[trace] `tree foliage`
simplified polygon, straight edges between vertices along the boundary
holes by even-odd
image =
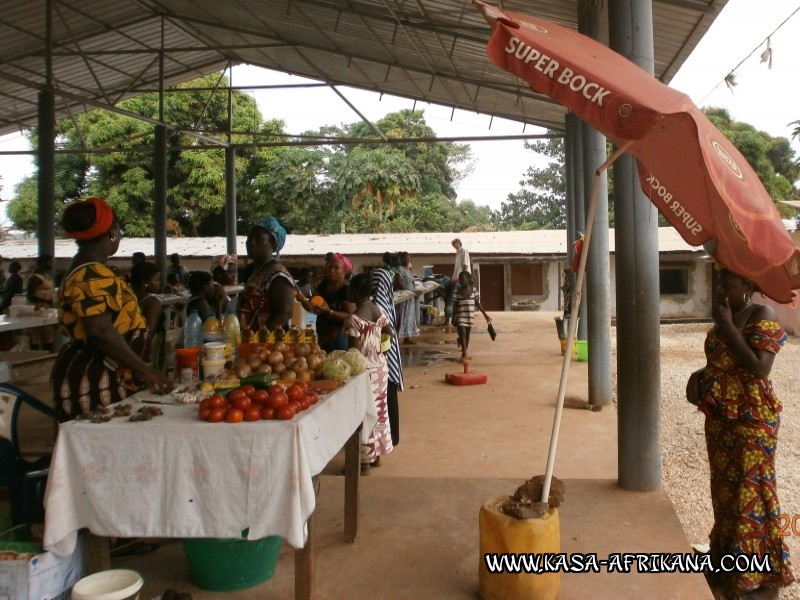
[[[363,143],[314,146],[293,145],[258,147],[249,143],[286,139],[282,120],[264,120],[251,96],[233,91],[233,142],[238,143],[236,154],[237,227],[239,235],[266,215],[276,215],[292,233],[309,233],[460,230],[475,226],[490,227],[492,210],[469,203],[457,204],[453,185],[471,169],[470,146],[435,141],[435,132],[425,123],[423,112],[406,110],[386,115],[374,125],[391,139],[432,138],[429,142],[399,142],[379,145]],[[90,195],[104,196],[113,206],[127,235],[147,237],[153,235],[153,162],[154,128],[150,123],[100,108],[57,123],[57,147],[70,150],[105,148],[106,153],[59,153],[56,157],[56,193],[58,214],[68,202]],[[186,130],[200,130],[220,137],[227,136],[227,78],[217,73],[180,85],[164,96],[163,120],[176,126],[168,131],[168,234],[175,236],[216,236],[225,234],[225,151],[221,148],[197,147],[202,143]],[[35,231],[37,208],[37,179],[35,173],[18,185],[7,212],[16,227]],[[158,95],[148,94],[120,102],[120,108],[151,118],[159,118]],[[365,138],[377,138],[370,125],[362,122],[338,126],[330,125],[313,134]],[[184,88],[212,88],[219,83],[218,91],[180,91]]]
[[[794,151],[785,137],[772,137],[749,124],[732,119],[727,110],[718,108],[709,108],[704,111],[713,124],[735,145],[753,168],[769,194],[774,201],[794,199],[798,198],[798,190],[793,186],[800,173],[794,157]],[[794,210],[778,202],[777,209],[785,216],[793,214]]]
[[[565,207],[566,195],[565,155],[563,138],[552,138],[532,143],[525,141],[525,149],[534,152],[547,160],[543,166],[532,162],[520,182],[521,190],[508,196],[507,202],[502,203],[500,211],[500,221],[502,228],[523,230],[540,229],[558,229],[566,227],[566,211]]]
[[[529,167],[520,183],[521,190],[508,196],[508,200],[502,204],[499,217],[499,226],[504,229],[551,229],[566,227],[565,199],[566,195],[565,162],[563,139],[551,139],[530,144],[526,142],[525,148],[536,152],[543,164],[534,163]],[[709,108],[704,111],[711,121],[739,150],[753,168],[783,216],[793,216],[794,210],[778,201],[797,198],[800,194],[794,184],[800,174],[800,167],[788,140],[784,137],[773,137],[756,129],[752,125],[733,120],[726,109]],[[613,209],[614,199],[612,171],[609,175],[609,211]],[[665,226],[666,220],[659,214],[659,222]],[[613,224],[613,215],[610,211],[609,223]],[[800,136],[800,125],[794,135]]]

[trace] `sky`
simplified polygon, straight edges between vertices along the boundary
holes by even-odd
[[[712,106],[727,108],[734,119],[749,123],[772,136],[792,137],[793,121],[800,120],[800,105],[796,100],[797,76],[800,68],[800,0],[770,0],[767,4],[748,0],[730,0],[721,14],[670,83],[675,88],[687,94],[701,107]],[[482,141],[470,143],[475,161],[473,173],[457,184],[458,201],[469,199],[497,210],[510,194],[518,191],[526,170],[537,157],[524,149],[523,141]],[[295,134],[322,126],[355,122],[361,118],[330,89],[252,90],[264,117],[284,119],[287,132]],[[426,122],[441,136],[480,136],[522,134],[523,127],[521,123],[420,102],[415,107],[424,110]],[[411,100],[346,88],[338,88],[369,120],[378,120],[387,113],[415,106]],[[1,198],[11,197],[15,185],[33,170],[30,158],[22,156],[0,156]],[[299,84],[304,79],[241,65],[233,70],[233,85],[238,86],[286,82]],[[28,150],[27,142],[21,133],[0,138],[0,150]],[[772,69],[760,62],[760,55],[767,48],[766,39],[771,33]],[[734,68],[738,84],[732,92],[722,81]],[[4,202],[0,207],[0,223],[6,224]],[[800,141],[794,140],[792,146],[800,157]],[[545,132],[528,126],[526,133]],[[324,106],[325,110],[308,110],[309,106]]]

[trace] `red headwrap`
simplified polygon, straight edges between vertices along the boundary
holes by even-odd
[[[70,237],[78,241],[84,241],[91,240],[109,231],[114,223],[114,213],[112,208],[102,199],[98,197],[92,197],[79,201],[93,204],[95,211],[95,221],[89,229],[82,231],[73,231],[67,232]]]
[[[344,266],[346,272],[348,273],[352,271],[352,261],[344,255],[339,253],[333,253],[330,259],[330,261],[334,262],[338,262]]]

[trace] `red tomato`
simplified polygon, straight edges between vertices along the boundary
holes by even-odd
[[[251,406],[252,403],[250,398],[245,395],[237,396],[237,397],[231,401],[231,406],[240,410],[244,411]]]
[[[276,409],[276,410],[288,404],[289,400],[287,395],[284,391],[279,391],[273,394],[270,394],[269,398],[268,405]]]
[[[306,397],[304,397],[299,400],[299,402],[301,410],[305,410],[309,408],[311,405],[310,400]]]
[[[231,391],[228,395],[228,401],[232,404],[238,398],[243,398],[248,396],[242,388],[238,388]]]
[[[244,418],[244,414],[242,410],[237,408],[229,408],[226,413],[225,420],[229,423],[237,423],[242,422]]]
[[[203,407],[202,405],[199,410],[198,415],[201,420],[208,421],[212,409],[207,406]]]
[[[310,401],[311,405],[317,404],[319,401],[319,394],[316,392],[312,390],[307,393],[307,397]]]
[[[304,397],[308,393],[309,389],[308,387],[308,383],[304,381],[298,381],[292,385],[300,386],[302,388]]]
[[[295,414],[290,405],[284,405],[279,408],[277,412],[277,418],[281,420],[289,420],[293,418]]]
[[[227,403],[224,397],[218,394],[214,394],[207,399],[209,408],[216,409],[226,407]]]
[[[248,385],[241,386],[240,388],[248,397],[252,397],[252,396],[255,391],[255,390],[254,386],[248,384]]]
[[[291,401],[293,402],[289,402],[288,406],[293,410],[295,415],[296,414],[298,413],[302,410],[301,409],[300,403],[296,401]]]
[[[252,397],[252,402],[259,405],[263,406],[267,404],[269,400],[269,395],[267,391],[259,389],[255,391]]]
[[[276,416],[276,410],[272,407],[267,405],[262,408],[261,413],[261,420],[273,420]]]
[[[201,399],[200,406],[199,404],[200,409],[207,408],[211,408],[210,404],[209,406],[209,401],[210,397],[202,400]]]
[[[212,408],[208,418],[208,422],[216,423],[224,421],[226,417],[226,408]]]
[[[267,390],[267,392],[271,395],[276,392],[280,391],[284,391],[284,389],[282,385],[275,383],[270,386]]]
[[[295,401],[300,401],[305,395],[301,386],[296,383],[290,386],[286,391],[288,397],[290,402]]]
[[[256,404],[254,404],[246,408],[244,412],[244,421],[256,421],[261,419],[261,413],[262,407]]]

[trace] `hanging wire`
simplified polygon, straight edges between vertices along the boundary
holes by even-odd
[[[800,11],[800,6],[799,6],[788,16],[763,40],[749,53],[718,83],[697,102],[698,106],[721,85],[726,84],[729,89],[733,90],[737,83],[735,73],[735,71],[767,42],[767,49],[761,55],[761,62],[765,62],[764,55],[768,53],[769,67],[771,69],[772,61],[772,54],[770,38],[779,30],[796,14]]]

